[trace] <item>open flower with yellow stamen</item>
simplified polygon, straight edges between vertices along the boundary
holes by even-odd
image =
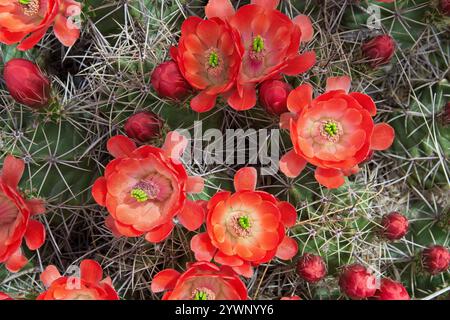
[[[328,78],[326,93],[314,99],[312,98],[313,90],[309,84],[301,85],[290,93],[287,103],[290,113],[283,114],[281,118],[282,127],[289,128],[294,149],[284,155],[280,161],[280,170],[290,177],[297,177],[308,162],[316,166],[315,177],[318,182],[328,188],[336,188],[344,184],[344,177],[359,171],[358,165],[365,160],[373,150],[384,150],[390,147],[395,136],[393,128],[385,123],[375,124],[372,118],[376,115],[377,110],[375,104],[370,96],[357,92],[349,93],[351,79],[347,77]]]
[[[247,167],[240,170],[236,173],[234,180],[236,193],[225,191],[219,192],[210,199],[207,205],[207,215],[206,222],[207,232],[194,236],[191,241],[191,247],[198,261],[208,261],[212,260],[223,265],[228,265],[237,273],[250,278],[254,271],[252,267],[270,261],[274,256],[286,260],[291,259],[297,252],[297,243],[286,235],[286,228],[294,225],[297,217],[295,209],[290,203],[280,201],[269,193],[256,190],[256,169]]]
[[[92,190],[93,196],[97,203],[107,208],[110,214],[106,222],[108,227],[118,236],[137,237],[145,234],[145,238],[151,242],[158,242],[164,240],[170,233],[174,226],[173,219],[176,215],[178,219],[187,229],[192,231],[200,227],[204,220],[203,206],[187,199],[185,194],[202,192],[204,180],[199,177],[188,177],[185,169],[179,161],[179,158],[187,144],[186,138],[175,132],[170,132],[167,136],[162,149],[146,145],[137,148],[134,142],[127,137],[119,135],[111,138],[107,145],[108,151],[116,158],[107,165],[104,176],[97,179]]]
[[[226,266],[219,267],[209,262],[196,262],[198,263],[188,264],[188,269],[182,274],[173,269],[166,269],[155,275],[150,286],[154,293],[166,291],[162,300],[248,300],[247,289],[244,284],[233,270]]]

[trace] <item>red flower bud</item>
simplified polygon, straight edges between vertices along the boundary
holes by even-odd
[[[371,60],[370,65],[375,68],[375,67],[389,63],[394,54],[395,48],[395,43],[391,36],[387,35],[380,35],[373,38],[367,42],[362,45],[362,49],[363,55],[367,58]]]
[[[450,0],[441,0],[440,3],[440,7],[442,14],[447,15],[445,16],[450,16]]]
[[[376,291],[376,299],[381,300],[410,300],[410,296],[404,286],[400,283],[387,278],[381,280],[380,288]]]
[[[50,97],[50,81],[39,69],[36,64],[28,60],[16,58],[6,63],[4,70],[4,77],[7,89],[11,95],[16,101],[29,107],[37,109],[48,105]]]
[[[308,253],[305,253],[300,259],[297,264],[297,274],[305,280],[312,283],[317,282],[323,279],[326,274],[326,267],[323,259],[319,256]]]
[[[352,265],[346,266],[339,279],[339,284],[341,291],[349,297],[353,299],[361,299],[371,297],[375,295],[376,289],[376,280],[375,276],[370,273],[365,267],[359,264],[354,264]]]
[[[128,137],[136,140],[142,143],[146,143],[155,138],[160,136],[163,123],[159,117],[155,114],[151,112],[140,112],[133,115],[128,118],[124,126],[125,133]]]
[[[444,247],[439,245],[435,245],[429,247],[423,251],[422,257],[423,261],[423,266],[424,264],[426,270],[433,275],[435,275],[445,271],[449,268],[450,260],[450,252]]]
[[[168,98],[176,100],[181,100],[186,97],[191,89],[191,87],[181,74],[177,64],[173,61],[168,61],[163,63],[156,67],[151,76],[151,81],[152,85],[159,96],[163,98]]]
[[[261,85],[259,91],[259,101],[262,106],[270,113],[279,115],[283,113],[288,112],[287,105],[287,98],[292,89],[290,85],[282,81],[276,80],[265,80]]]
[[[384,216],[383,217],[381,223],[383,230],[382,232],[385,237],[390,240],[397,240],[403,237],[407,233],[409,224],[408,219],[403,215],[397,212],[393,212]]]

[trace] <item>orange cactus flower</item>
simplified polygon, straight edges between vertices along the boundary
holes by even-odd
[[[161,300],[248,300],[247,288],[232,269],[226,266],[219,267],[209,262],[196,262],[198,263],[188,264],[188,269],[182,274],[173,269],[166,269],[158,273],[153,279],[151,285],[152,291],[156,293],[167,291]]]
[[[81,4],[72,0],[0,0],[0,42],[9,45],[19,43],[17,48],[24,51],[30,49],[38,43],[45,34],[49,27],[52,25],[55,35],[62,44],[66,46],[72,46],[79,37],[80,31],[77,25],[72,21],[72,17],[80,14],[81,10]]]
[[[286,260],[291,259],[297,252],[298,248],[297,243],[286,235],[286,228],[294,225],[297,217],[295,208],[287,202],[279,201],[269,193],[255,190],[257,175],[255,169],[247,167],[240,170],[236,173],[234,180],[236,192],[232,193],[225,191],[219,192],[211,198],[207,205],[206,232],[194,236],[191,241],[191,247],[198,261],[208,261],[212,260],[223,265],[228,265],[239,274],[250,278],[253,273],[252,267],[270,261],[274,256]]]
[[[118,294],[115,290],[109,277],[103,279],[103,271],[100,265],[95,260],[83,260],[80,265],[80,270],[79,275],[69,276],[62,276],[54,265],[48,266],[41,275],[41,280],[48,289],[38,296],[36,300],[119,300]]]
[[[236,86],[228,96],[228,105],[237,110],[246,110],[252,108],[256,103],[256,86],[267,79],[278,78],[281,74],[296,75],[305,72],[315,64],[315,53],[310,51],[299,55],[299,43],[311,40],[313,36],[313,29],[310,19],[304,15],[299,15],[292,20],[281,12],[275,9],[280,1],[266,0],[253,0],[252,4],[241,7],[235,12],[229,0],[210,0],[205,9],[206,14],[209,19],[216,17],[227,19],[234,28],[239,31],[245,51],[242,60]]]
[[[228,91],[234,86],[239,69],[243,49],[239,35],[228,23],[220,19],[216,18],[205,20],[195,17],[189,17],[182,23],[181,36],[178,47],[171,47],[171,55],[174,61],[176,61],[183,76],[187,80],[191,86],[200,91],[198,95],[191,100],[191,108],[198,112],[204,112],[208,111],[214,107],[217,96]]]
[[[111,138],[107,144],[107,150],[116,158],[107,165],[104,176],[97,179],[92,188],[93,197],[97,203],[107,208],[110,214],[106,222],[107,226],[118,236],[137,237],[145,234],[145,238],[150,242],[158,242],[164,240],[171,232],[174,226],[173,219],[176,215],[178,219],[188,230],[195,230],[203,223],[204,217],[202,207],[197,203],[186,199],[186,193],[200,193],[203,188],[203,180],[199,177],[189,177],[179,159],[187,144],[187,139],[176,132],[170,132],[167,136],[163,148],[158,148],[146,145],[137,148],[134,142],[127,137],[119,135]]]
[[[282,116],[282,127],[290,126],[290,134],[294,149],[284,155],[280,161],[280,170],[290,177],[295,177],[300,173],[308,162],[316,166],[315,177],[318,182],[328,188],[337,188],[345,183],[344,177],[358,172],[358,165],[366,159],[372,150],[384,150],[390,147],[395,135],[393,128],[385,123],[375,124],[372,118],[377,112],[375,104],[369,96],[358,92],[348,93],[351,81],[349,77],[328,78],[326,93],[312,100],[312,87],[308,84],[302,85],[292,91],[288,98],[288,108],[292,113]]]
[[[21,246],[24,238],[27,246],[30,250],[35,250],[41,247],[45,240],[45,229],[42,223],[33,219],[35,215],[44,213],[45,209],[44,203],[38,199],[25,200],[20,193],[18,189],[18,184],[24,171],[24,161],[9,155],[4,160],[0,178],[0,263],[5,263],[6,268],[12,272],[18,272],[28,261],[22,254]]]

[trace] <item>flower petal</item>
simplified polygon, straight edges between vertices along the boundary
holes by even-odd
[[[255,168],[251,167],[244,167],[237,171],[234,177],[234,185],[236,192],[246,190],[253,191],[256,189],[257,177],[257,172]]]
[[[256,95],[256,91],[255,87],[252,83],[251,85],[247,85],[242,87],[242,95],[239,94],[239,90],[234,90],[228,98],[227,103],[234,109],[240,111],[251,109],[256,103],[257,98]]]
[[[337,77],[331,77],[327,79],[326,84],[326,92],[337,90],[342,90],[348,93],[350,89],[351,85],[351,78],[348,76],[341,76]]]
[[[316,62],[316,55],[314,51],[309,51],[288,60],[287,62],[287,66],[281,70],[283,73],[290,76],[294,76],[305,72],[312,68]]]
[[[302,172],[305,167],[307,163],[307,162],[304,158],[300,156],[293,150],[292,150],[283,155],[279,162],[280,170],[282,172],[288,177],[292,178],[296,177]]]
[[[371,139],[371,149],[374,150],[384,150],[389,148],[392,144],[395,137],[395,132],[393,128],[389,125],[385,123],[379,123],[374,126],[374,130]]]
[[[206,213],[202,205],[196,202],[190,200],[186,200],[184,205],[182,209],[177,216],[180,222],[184,227],[190,231],[193,231],[199,228],[204,222]]]
[[[341,186],[345,183],[344,175],[343,175],[342,171],[335,169],[322,168],[318,167],[315,171],[315,177],[318,182],[328,188],[331,189],[337,188]]]
[[[307,42],[311,41],[314,35],[314,31],[313,26],[309,17],[305,15],[297,15],[293,20],[294,23],[300,28],[301,32],[301,42]]]
[[[24,170],[24,161],[15,157],[11,155],[7,155],[4,161],[3,166],[1,173],[1,178],[4,183],[15,189],[17,186],[23,174]]]
[[[5,263],[5,266],[7,270],[13,273],[17,272],[21,269],[28,263],[28,259],[22,254],[22,250],[19,248],[13,253]]]
[[[132,140],[125,136],[121,135],[116,135],[108,140],[107,145],[107,149],[108,151],[113,157],[118,158],[123,158],[127,157],[136,149],[136,145]]]
[[[162,149],[165,155],[173,160],[179,160],[179,159],[184,152],[188,143],[188,141],[186,137],[182,135],[175,131],[170,131],[167,135],[163,146]]]
[[[179,272],[173,269],[165,269],[154,276],[152,281],[151,284],[151,288],[152,292],[156,293],[174,289],[177,281],[180,276]]]
[[[200,113],[202,112],[206,112],[212,109],[215,105],[217,96],[215,95],[210,95],[205,92],[206,91],[202,91],[199,93],[191,100],[190,105],[192,109],[193,110]]]
[[[148,241],[152,243],[157,243],[162,241],[168,237],[172,231],[174,226],[173,222],[171,221],[170,221],[146,233],[145,238]]]
[[[357,92],[353,92],[349,94],[349,95],[357,101],[363,108],[367,110],[372,117],[376,115],[377,111],[376,105],[375,104],[371,97],[365,94]]]
[[[45,270],[41,273],[40,278],[46,288],[50,287],[53,282],[58,279],[61,278],[61,275],[57,268],[53,265],[50,265],[45,268]]]
[[[298,113],[302,112],[306,108],[307,108],[312,100],[313,92],[313,87],[309,84],[303,84],[291,91],[288,97],[287,102],[287,106],[289,110],[294,113]]]
[[[293,239],[287,236],[285,236],[283,240],[279,245],[278,247],[275,256],[283,260],[288,260],[295,256],[297,254],[298,250],[298,246],[297,242]]]
[[[104,177],[99,177],[94,183],[92,189],[92,195],[94,199],[98,204],[102,206],[106,206],[107,185],[106,180]]]
[[[97,284],[102,280],[103,276],[103,272],[102,268],[99,263],[93,260],[88,259],[81,261],[80,268],[80,278],[90,284]]]
[[[234,15],[235,11],[230,1],[231,0],[209,0],[207,5],[205,7],[205,13],[207,18],[210,19],[214,17],[217,17],[226,20]]]
[[[44,226],[41,222],[34,220],[29,220],[28,226],[24,236],[27,245],[30,250],[35,250],[41,247],[45,241],[46,234]]]
[[[203,191],[204,187],[204,180],[202,177],[198,176],[189,176],[186,183],[186,192],[191,193],[200,193]]]
[[[207,233],[205,232],[206,233],[201,233],[196,235],[192,238],[190,243],[191,249],[194,253],[197,261],[211,261],[214,256],[216,249],[211,242],[211,241]]]
[[[281,220],[285,227],[291,227],[296,224],[297,217],[297,213],[293,205],[288,202],[282,201],[277,204],[278,209],[280,210],[281,216]]]

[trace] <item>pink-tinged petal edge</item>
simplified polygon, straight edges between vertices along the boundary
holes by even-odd
[[[207,18],[210,19],[216,17],[226,20],[233,16],[235,12],[235,11],[230,1],[231,0],[209,0],[207,5],[205,7],[205,13]]]
[[[291,150],[282,156],[279,162],[280,170],[283,173],[288,177],[293,178],[297,177],[303,170],[306,166],[307,162],[304,158],[298,155],[294,150]]]
[[[297,242],[293,239],[287,236],[285,236],[283,240],[279,245],[278,247],[275,255],[280,259],[285,260],[289,260],[291,259],[297,254],[298,250],[298,246]]]
[[[46,267],[45,270],[41,273],[40,278],[46,288],[50,287],[53,282],[58,279],[61,278],[61,275],[57,268],[53,265],[50,265]]]
[[[189,176],[186,183],[186,192],[191,193],[196,193],[194,194],[200,193],[203,191],[205,182],[203,178],[199,176]]]
[[[203,223],[205,219],[206,212],[202,205],[196,202],[190,200],[186,200],[184,205],[182,209],[177,216],[180,222],[184,227],[190,231],[197,230]]]
[[[257,177],[257,171],[255,168],[251,167],[245,167],[240,169],[236,172],[236,173],[234,177],[234,185],[236,192],[246,190],[253,191],[256,189]]]
[[[175,131],[170,131],[167,135],[163,146],[162,149],[165,155],[173,160],[177,162],[180,158],[187,146],[188,142],[187,138]]]
[[[340,76],[336,77],[331,77],[327,79],[326,84],[326,92],[337,90],[342,90],[348,93],[350,89],[351,85],[351,78],[348,76]]]
[[[175,286],[177,281],[180,276],[179,272],[173,269],[165,269],[155,275],[151,283],[151,288],[152,292],[157,293],[162,292],[168,290],[172,290]]]
[[[136,149],[136,145],[132,140],[125,136],[121,135],[117,135],[110,138],[107,143],[107,149],[108,151],[113,157],[118,158],[124,158],[130,156],[131,153]]]
[[[374,130],[371,139],[371,149],[374,150],[385,150],[389,148],[392,144],[394,140],[395,136],[395,132],[394,130],[389,124],[385,123],[379,123],[374,126]]]

